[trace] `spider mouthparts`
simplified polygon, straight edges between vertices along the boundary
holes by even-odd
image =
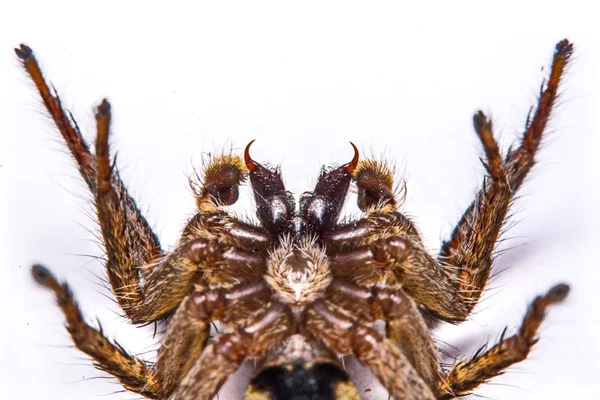
[[[247,167],[250,172],[251,172],[256,168],[257,164],[254,160],[250,157],[249,150],[252,144],[254,143],[256,139],[253,139],[253,140],[249,142],[245,149],[244,154],[244,160]]]
[[[359,160],[359,152],[357,148],[353,142],[350,142],[350,143],[354,150],[354,155],[350,163],[349,163],[345,166],[345,170],[347,173],[351,173],[355,170]]]
[[[17,56],[23,61],[32,56],[32,52],[31,48],[24,44],[20,44],[19,48],[14,49]]]

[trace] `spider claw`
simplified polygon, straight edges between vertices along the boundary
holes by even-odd
[[[250,172],[252,172],[257,167],[257,163],[250,157],[249,150],[251,146],[255,141],[257,139],[252,139],[248,144],[245,149],[244,154],[244,160],[247,167]]]
[[[17,56],[23,61],[24,61],[29,58],[33,55],[32,49],[26,45],[24,44],[20,44],[19,48],[14,49]]]
[[[107,116],[110,114],[111,110],[111,106],[107,99],[103,99],[99,106],[98,105],[97,110],[96,119]]]
[[[557,302],[560,301],[564,300],[567,296],[570,290],[570,289],[569,285],[562,283],[560,284],[555,285],[557,286],[552,287],[548,293],[548,296],[553,299],[552,300]]]
[[[37,264],[33,265],[31,270],[34,280],[39,284],[44,286],[48,286],[51,281],[55,281],[53,274],[45,267],[41,265]]]
[[[31,268],[31,272],[33,275],[33,277],[37,283],[39,283],[43,285],[48,279],[48,278],[52,277],[52,273],[47,268],[42,265],[37,264],[32,267]]]
[[[564,39],[558,43],[557,44],[555,50],[556,54],[559,55],[566,57],[570,56],[573,52],[573,45],[568,39]]]

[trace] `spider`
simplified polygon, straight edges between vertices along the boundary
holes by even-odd
[[[351,354],[370,370],[395,399],[447,399],[466,394],[529,355],[547,307],[564,299],[570,290],[567,284],[558,284],[532,302],[517,332],[509,337],[503,333],[498,342],[443,371],[430,330],[439,321],[458,323],[467,319],[482,295],[492,268],[494,250],[511,203],[530,170],[557,96],[559,83],[574,49],[566,39],[556,45],[549,78],[542,86],[536,110],[528,118],[521,141],[502,156],[493,135],[492,123],[481,110],[473,116],[474,128],[484,148],[486,175],[480,190],[435,258],[426,252],[414,223],[400,212],[390,167],[374,159],[360,160],[355,144],[353,160],[343,165],[323,168],[313,190],[302,194],[298,201],[285,189],[279,169],[252,160],[249,142],[242,156],[231,151],[207,159],[201,179],[191,181],[198,211],[188,222],[175,249],[167,254],[124,185],[109,150],[111,107],[104,99],[96,110],[97,133],[94,154],[85,141],[72,115],[62,107],[59,96],[49,87],[29,46],[21,45],[15,51],[38,90],[94,198],[107,257],[106,274],[119,305],[133,324],[169,321],[154,364],[135,357],[105,337],[101,329],[87,324],[67,284],[59,282],[48,269],[38,264],[32,267],[33,278],[41,285],[53,291],[75,346],[91,357],[98,368],[116,377],[126,389],[152,399],[212,399],[229,376],[247,359],[259,360],[246,394],[246,400],[317,399],[353,400],[361,398],[338,357]],[[253,190],[258,224],[244,222],[227,213],[225,207],[238,201],[240,185],[248,181]],[[341,210],[351,186],[355,184],[362,217],[348,222],[339,222]],[[209,325],[218,320],[223,331],[211,338]],[[374,325],[383,319],[385,333]]]

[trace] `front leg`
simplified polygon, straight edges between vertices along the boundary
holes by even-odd
[[[542,92],[533,118],[527,122],[527,127],[519,147],[509,151],[504,161],[493,136],[491,123],[481,111],[474,116],[475,129],[483,145],[486,154],[488,175],[484,180],[483,187],[474,201],[465,212],[452,234],[451,239],[443,244],[439,257],[440,261],[450,266],[459,278],[459,297],[465,300],[470,312],[478,301],[489,277],[493,259],[492,255],[499,236],[506,220],[509,207],[522,183],[534,164],[534,159],[556,99],[559,86],[564,71],[573,52],[573,45],[566,40],[557,43],[549,78],[546,87]]]
[[[110,283],[120,305],[127,315],[131,317],[132,310],[141,298],[139,272],[147,271],[142,266],[147,265],[163,255],[158,238],[151,228],[127,190],[110,158],[108,143],[111,116],[109,103],[105,100],[99,106],[96,113],[97,129],[96,155],[93,155],[72,115],[62,108],[60,99],[49,86],[44,77],[31,49],[25,45],[21,45],[16,52],[24,67],[36,86],[49,113],[77,163],[80,173],[94,198],[108,258],[107,269]]]
[[[443,244],[438,260],[429,256],[411,222],[397,211],[397,202],[393,194],[393,183],[389,169],[383,164],[372,161],[361,162],[353,174],[358,187],[359,207],[367,213],[366,217],[358,221],[332,229],[326,236],[327,249],[331,257],[334,276],[341,277],[362,285],[371,286],[382,280],[391,283],[402,283],[404,289],[428,315],[451,322],[465,321],[477,303],[487,283],[492,266],[494,248],[506,219],[509,208],[514,196],[534,163],[534,158],[556,97],[561,77],[573,51],[572,44],[565,40],[557,44],[549,80],[541,95],[535,115],[528,123],[521,145],[503,158],[493,135],[491,123],[481,111],[474,116],[474,127],[484,147],[487,162],[485,166],[488,172],[481,190],[474,201],[464,214],[449,241]]]

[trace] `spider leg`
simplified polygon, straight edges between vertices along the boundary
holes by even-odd
[[[481,111],[474,116],[475,129],[483,145],[486,154],[488,175],[484,181],[483,187],[474,201],[465,212],[452,234],[451,239],[443,244],[439,257],[442,262],[455,268],[459,278],[459,294],[465,299],[469,313],[477,302],[485,286],[491,270],[494,248],[506,220],[509,207],[514,197],[534,163],[534,159],[556,99],[559,85],[565,69],[573,52],[573,45],[566,40],[557,43],[548,83],[542,89],[535,114],[527,126],[519,147],[509,151],[503,162],[497,143],[493,137],[491,123]],[[464,319],[467,315],[456,315]]]
[[[439,386],[440,378],[438,360],[439,356],[431,339],[430,333],[424,320],[412,299],[404,291],[401,287],[368,289],[337,279],[330,284],[327,290],[327,299],[334,304],[357,315],[356,311],[367,320],[371,318],[381,319],[386,322],[386,336],[394,342],[408,359],[417,372],[430,388],[435,388]]]
[[[325,242],[331,258],[334,275],[370,287],[382,281],[389,283],[402,283],[404,289],[428,315],[451,322],[464,321],[477,303],[490,275],[494,249],[515,193],[519,188],[534,163],[534,158],[556,97],[561,78],[573,50],[572,45],[564,39],[556,47],[549,80],[541,94],[536,113],[528,125],[521,144],[517,149],[509,151],[504,161],[493,135],[491,123],[481,111],[474,116],[474,126],[486,153],[488,175],[484,181],[483,188],[461,219],[450,240],[443,245],[438,261],[428,255],[413,224],[398,211],[392,193],[392,178],[384,164],[366,160],[359,164],[353,175],[359,190],[359,207],[368,214],[366,218],[338,227],[327,233]]]
[[[184,240],[175,251],[141,268],[145,273],[143,287],[140,283],[138,268],[142,261],[131,251],[135,246],[137,238],[135,231],[127,231],[128,221],[122,214],[127,209],[121,209],[120,190],[115,186],[119,181],[112,178],[113,170],[109,162],[108,145],[110,109],[106,101],[100,105],[96,118],[98,135],[96,143],[97,173],[97,190],[96,201],[100,225],[107,249],[107,272],[114,292],[122,308],[134,323],[153,321],[164,316],[178,306],[180,301],[189,293],[196,278],[202,279],[207,283],[234,284],[248,277],[252,277],[263,271],[264,257],[246,250],[239,250],[215,237],[208,239],[201,234],[192,239]],[[230,174],[217,172],[211,176],[211,170],[207,170],[204,194],[217,202],[233,202],[237,199],[236,190],[242,178],[234,175],[233,183]],[[240,276],[241,271],[247,272],[248,276]],[[251,239],[256,241],[257,233]]]
[[[31,49],[23,44],[15,51],[38,90],[44,103],[77,163],[81,174],[95,199],[99,220],[108,258],[107,267],[108,276],[118,301],[127,315],[140,300],[139,281],[140,266],[150,263],[163,254],[157,237],[129,194],[110,159],[108,144],[109,128],[111,116],[109,103],[105,100],[99,106],[96,113],[97,129],[96,156],[92,154],[72,116],[62,108],[60,99],[48,85],[35,58]],[[142,273],[146,272],[146,268],[141,268]],[[122,288],[128,288],[125,294]]]
[[[85,322],[78,306],[67,284],[58,282],[54,276],[44,266],[36,265],[31,269],[34,279],[41,285],[53,291],[56,297],[57,302],[66,317],[66,327],[76,347],[94,359],[96,367],[116,377],[125,388],[149,398],[159,398],[159,393],[161,389],[161,381],[155,374],[152,367],[145,362],[127,353],[123,348],[106,338],[101,329],[93,328]]]
[[[127,217],[129,210],[123,200],[123,194],[127,193],[113,163],[111,166],[108,141],[110,132],[110,121],[111,117],[110,104],[104,99],[96,112],[97,130],[96,147],[97,189],[95,199],[100,227],[106,249],[107,260],[106,265],[107,274],[115,296],[121,307],[130,319],[135,322],[135,309],[139,309],[144,300],[140,279],[140,270],[144,276],[151,273],[151,266],[156,259],[162,255],[162,251],[158,251],[154,248],[144,248],[142,243],[144,236],[138,232],[138,225],[132,219]]]
[[[391,339],[383,338],[373,326],[372,321],[356,320],[348,314],[343,312],[335,305],[322,299],[315,302],[305,309],[305,326],[309,333],[340,355],[353,354],[370,369],[392,396],[397,399],[414,400],[420,400],[435,399],[433,391],[425,382],[399,347]]]
[[[467,394],[472,390],[484,383],[489,379],[501,374],[503,370],[516,363],[524,360],[538,340],[536,336],[539,327],[545,316],[546,309],[551,305],[561,301],[568,295],[569,287],[565,284],[559,284],[550,289],[545,295],[539,296],[534,300],[525,316],[518,333],[506,339],[503,332],[499,342],[485,352],[483,347],[470,359],[454,365],[445,377],[440,389],[440,399],[447,399]]]
[[[239,366],[248,357],[257,358],[277,343],[292,334],[292,317],[289,310],[282,303],[273,302],[267,307],[256,312],[250,322],[217,336],[213,342],[207,345],[173,394],[168,398],[174,400],[211,400],[225,381]]]
[[[335,230],[329,238],[340,250],[331,252],[330,263],[333,276],[362,286],[373,287],[383,282],[392,287],[400,284],[403,289],[416,303],[435,315],[449,322],[458,321],[457,315],[466,315],[468,308],[458,295],[458,286],[457,279],[449,273],[449,268],[440,264],[428,254],[416,233],[411,233],[412,225],[404,225],[408,221],[397,212],[385,214],[374,213],[362,220],[353,223],[354,227],[343,226]]]
[[[169,254],[155,267],[147,278],[143,287],[142,300],[130,313],[131,319],[137,323],[153,321],[166,316],[170,312],[178,307],[181,301],[193,290],[194,284],[205,286],[215,285],[229,287],[260,277],[266,269],[266,261],[264,255],[231,246],[218,239],[195,238],[185,241]]]
[[[220,320],[225,323],[231,320],[237,320],[234,314],[247,313],[265,305],[271,295],[265,282],[259,280],[248,284],[239,285],[230,289],[198,289],[184,299],[171,320],[157,355],[156,374],[158,379],[162,382],[160,397],[167,398],[177,387],[183,378],[190,370],[200,355],[208,340],[211,321]],[[252,303],[249,311],[247,303]],[[239,310],[241,305],[247,309]]]

